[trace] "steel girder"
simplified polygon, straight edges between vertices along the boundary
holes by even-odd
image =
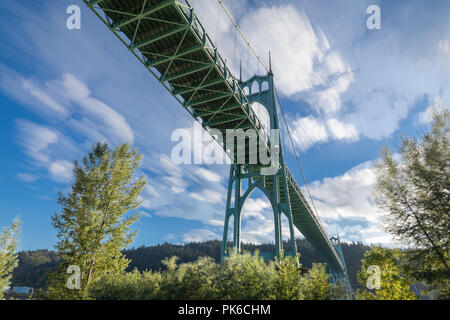
[[[253,128],[258,132],[259,138],[267,147],[271,144],[269,138],[262,129],[262,124],[250,106],[244,94],[238,84],[238,80],[234,78],[195,14],[194,10],[187,0],[182,1],[172,0],[107,0],[97,1],[83,0],[109,28],[161,83],[184,108],[195,118],[200,121],[205,130],[217,129],[224,133],[227,129],[246,129]]]

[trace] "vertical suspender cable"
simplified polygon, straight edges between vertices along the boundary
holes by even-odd
[[[319,220],[320,223],[321,221],[317,211],[313,198],[310,192],[306,178],[301,164],[297,153],[295,147],[285,115],[284,111],[281,104],[276,87],[275,88],[275,93],[277,100],[279,106],[281,111],[282,115],[287,131],[292,147],[295,156],[301,173],[310,199],[314,210],[315,214]]]
[[[223,9],[234,26],[240,34],[246,44],[251,50],[259,62],[265,69],[268,73],[269,71],[269,70],[251,45],[237,25],[233,18],[229,12],[226,8],[221,0],[218,0],[218,1],[220,5]]]
[[[306,178],[302,167],[297,153],[295,147],[285,115],[276,89],[275,87],[275,92],[276,96],[287,130],[288,134],[293,150],[295,156],[307,190],[310,199],[316,216],[319,220],[320,223],[321,221],[317,211],[314,201],[310,192]],[[223,9],[234,26],[240,34],[246,44],[250,49],[264,69],[269,73],[270,71],[261,59],[244,35],[237,25],[233,18],[229,12],[226,8],[221,0],[217,0]]]

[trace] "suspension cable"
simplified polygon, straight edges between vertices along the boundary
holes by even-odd
[[[303,179],[310,199],[316,216],[321,224],[321,220],[316,208],[313,198],[309,189],[307,180],[305,175],[297,153],[295,147],[285,115],[283,108],[280,101],[276,87],[274,86],[275,93],[283,118],[293,150],[295,156]],[[250,43],[244,35],[227,9],[221,0],[218,0],[218,2],[236,29],[240,34],[247,46],[248,46],[259,62],[265,69],[268,72],[270,72],[269,68],[266,66]]]
[[[321,224],[321,220],[316,208],[313,198],[309,189],[307,180],[303,170],[303,168],[300,162],[299,157],[296,151],[290,131],[286,118],[283,108],[281,104],[279,96],[276,87],[274,86],[275,93],[277,100],[279,106],[281,111],[282,115],[287,131],[292,147],[295,156],[303,179],[310,199],[316,216]]]
[[[268,73],[269,71],[268,67],[267,67],[251,45],[250,43],[244,35],[229,12],[226,8],[221,0],[218,0],[218,2],[230,20],[231,22],[240,34],[246,44],[251,50],[259,62],[265,69]]]

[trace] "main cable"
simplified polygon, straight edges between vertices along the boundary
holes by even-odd
[[[229,12],[221,0],[218,0],[218,2],[230,20],[231,22],[238,31],[246,44],[251,50],[259,62],[265,69],[268,72],[270,72],[269,68],[267,67],[251,45],[250,43],[244,35]]]
[[[282,115],[287,131],[292,147],[295,156],[303,179],[309,196],[316,216],[321,224],[321,220],[316,208],[313,198],[309,189],[307,180],[303,170],[302,166],[295,148],[288,124],[286,118],[283,108],[281,104],[279,96],[276,88],[274,85],[275,94],[277,101],[281,111]]]
[[[321,224],[321,220],[316,208],[313,198],[309,189],[307,180],[305,175],[297,153],[295,147],[285,115],[284,111],[281,104],[276,87],[274,86],[275,93],[287,130],[288,134],[292,147],[295,156],[307,190],[310,199],[316,216]],[[225,6],[222,1],[223,0],[218,0],[218,2],[236,29],[240,34],[247,46],[248,46],[259,62],[265,69],[269,73],[270,71],[268,67],[266,66],[257,53],[240,29],[234,19]]]

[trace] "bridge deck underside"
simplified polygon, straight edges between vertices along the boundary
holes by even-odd
[[[251,108],[244,93],[231,73],[187,1],[163,0],[83,0],[144,65],[157,78],[194,118],[200,121],[206,130],[217,129],[225,136],[227,129],[246,129],[253,128],[258,134],[258,138],[268,144],[270,142],[261,123]],[[311,244],[323,255],[332,269],[338,271],[343,270],[341,262],[327,236],[302,194],[290,171],[286,168],[286,174],[289,186],[289,195],[293,216],[293,223]],[[273,178],[265,177],[265,183],[270,190]],[[249,152],[245,152],[247,162],[249,157]],[[286,196],[283,191],[281,196],[283,201]]]
[[[171,0],[96,0],[92,1],[84,0],[108,26],[158,79],[183,106],[193,116],[200,121],[205,129],[218,129],[225,139],[227,129],[254,129],[260,139],[266,143],[270,143],[263,126],[250,106],[244,93],[229,70],[188,3]],[[245,156],[248,162],[248,151]]]

